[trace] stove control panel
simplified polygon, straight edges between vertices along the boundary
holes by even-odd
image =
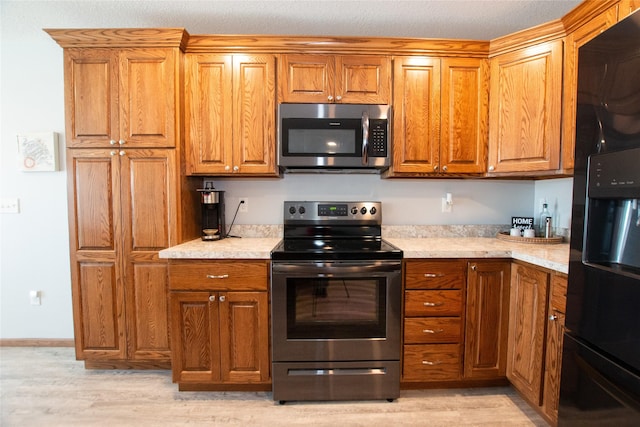
[[[315,222],[343,220],[348,222],[353,221],[369,221],[374,223],[381,224],[381,202],[365,202],[361,201],[353,202],[349,202],[341,201],[337,202],[317,201],[284,201],[284,219],[285,223],[289,221],[313,221]]]

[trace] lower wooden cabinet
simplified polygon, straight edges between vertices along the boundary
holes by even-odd
[[[507,348],[509,321],[509,301],[510,261],[481,260],[468,262],[468,269],[466,305],[464,353],[464,378],[469,379],[489,379],[504,378],[506,374]]]
[[[267,261],[178,261],[170,263],[169,278],[171,294],[172,362],[173,381],[179,383],[181,390],[198,389],[231,389],[236,386],[258,389],[270,389],[269,331],[267,279],[268,275]]]

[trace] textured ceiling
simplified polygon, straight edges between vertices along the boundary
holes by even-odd
[[[246,1],[242,0],[176,1],[148,1],[56,1],[38,2],[44,7],[55,7],[56,11],[68,27],[86,27],[100,21],[101,27],[134,27],[147,26],[184,27],[192,34],[249,34],[365,36],[443,38],[488,40],[560,18],[579,4],[579,0],[428,0],[383,1],[379,0],[316,0],[312,1],[278,0]],[[3,0],[6,6],[12,2]]]

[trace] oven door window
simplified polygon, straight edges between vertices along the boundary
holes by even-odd
[[[386,334],[386,278],[288,278],[287,283],[287,339],[347,339],[384,338]]]

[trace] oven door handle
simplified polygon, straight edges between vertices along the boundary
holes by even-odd
[[[369,263],[312,263],[304,264],[282,263],[272,263],[272,270],[274,273],[301,274],[313,274],[322,277],[330,277],[341,274],[355,273],[380,272],[387,273],[401,270],[401,264],[397,262],[382,262],[378,261]]]

